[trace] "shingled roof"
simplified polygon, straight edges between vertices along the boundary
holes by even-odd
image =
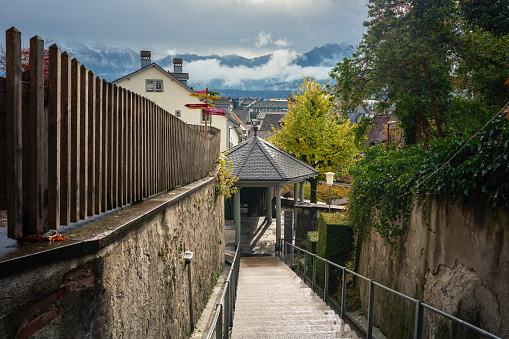
[[[278,184],[281,183],[287,184],[302,181],[307,178],[316,176],[320,173],[309,165],[278,148],[266,141],[256,136],[251,138],[235,146],[228,151],[227,160],[232,162],[232,174],[238,178],[237,186],[242,186],[266,183]]]

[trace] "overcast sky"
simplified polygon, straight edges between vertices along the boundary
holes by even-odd
[[[301,54],[326,43],[357,42],[364,31],[362,23],[367,17],[366,0],[91,0],[84,1],[62,0],[18,0],[1,2],[0,20],[2,32],[1,43],[5,44],[5,30],[14,26],[22,32],[23,42],[27,44],[30,37],[37,34],[44,38],[49,37],[59,40],[75,39],[79,41],[126,45],[137,51],[142,49],[151,50],[156,58],[176,53],[217,54],[236,54],[248,57],[259,56],[283,49]]]

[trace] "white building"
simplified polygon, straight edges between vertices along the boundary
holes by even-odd
[[[150,51],[141,51],[141,68],[138,70],[118,79],[112,83],[148,98],[167,111],[191,125],[205,125],[205,117],[209,118],[207,124],[220,130],[221,132],[221,142],[220,149],[223,151],[237,144],[243,140],[243,134],[239,123],[230,108],[225,116],[215,115],[205,115],[200,109],[189,109],[184,105],[189,104],[202,104],[199,98],[188,95],[196,92],[186,84],[189,77],[188,73],[182,73],[182,59],[173,59],[174,69],[173,73],[168,72],[158,65],[151,62],[151,55]]]

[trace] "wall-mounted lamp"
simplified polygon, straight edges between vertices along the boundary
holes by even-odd
[[[191,261],[193,257],[194,253],[191,251],[188,250],[184,252],[184,257],[186,265],[187,264],[191,263]]]

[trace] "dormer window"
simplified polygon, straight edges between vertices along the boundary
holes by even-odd
[[[146,91],[149,92],[163,92],[163,80],[146,79]]]

